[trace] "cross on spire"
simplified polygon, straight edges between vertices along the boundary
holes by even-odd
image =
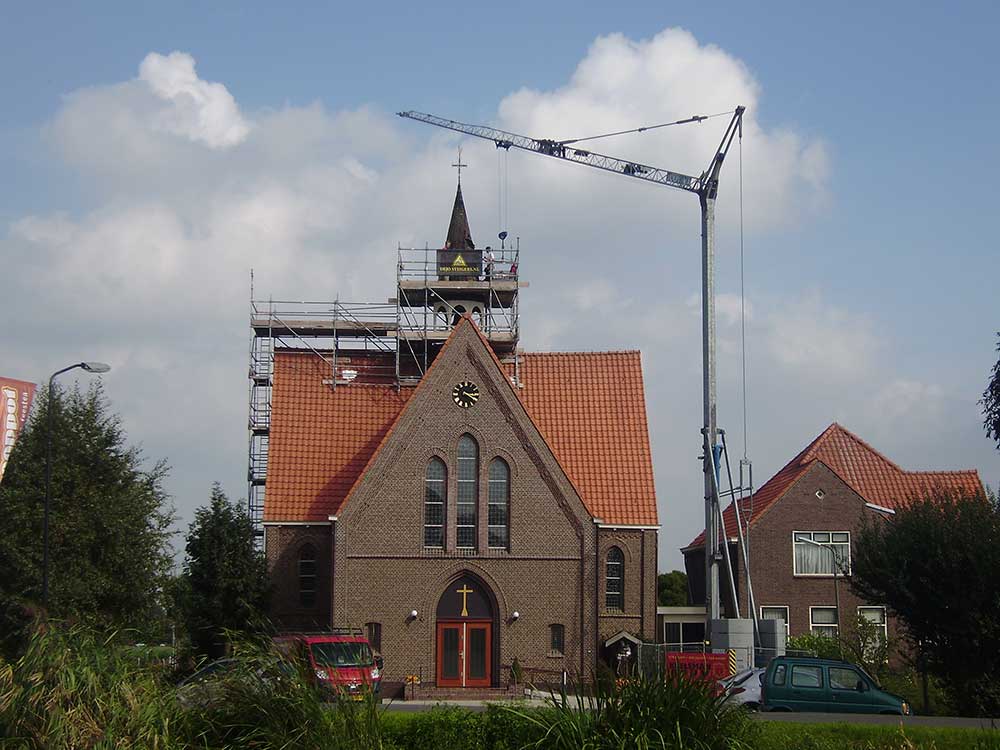
[[[462,153],[462,149],[460,145],[458,148],[458,158],[457,163],[454,163],[450,166],[456,167],[458,172],[458,184],[461,185],[461,169],[468,166],[467,164],[463,164],[461,159]]]

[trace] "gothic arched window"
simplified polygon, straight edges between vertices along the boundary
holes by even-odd
[[[620,548],[616,546],[609,549],[606,561],[606,570],[605,605],[606,609],[620,611],[624,610],[624,587],[623,583],[624,575],[624,556]]]
[[[443,548],[444,544],[444,531],[446,502],[447,470],[443,461],[436,457],[432,457],[426,466],[425,483],[424,526],[424,547]]]
[[[458,445],[457,481],[458,493],[457,501],[456,548],[472,549],[476,548],[477,532],[478,482],[479,474],[479,453],[477,441],[470,434],[464,434],[460,439]]]
[[[508,549],[509,543],[510,472],[508,464],[504,459],[497,457],[489,465],[488,531],[488,547]]]
[[[316,549],[310,544],[306,544],[300,549],[297,561],[300,605],[304,607],[311,607],[315,605],[317,589],[317,572]]]

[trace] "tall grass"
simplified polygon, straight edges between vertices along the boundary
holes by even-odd
[[[17,662],[0,664],[0,745],[19,749],[96,748],[171,750],[175,748],[301,748],[305,750],[383,750],[379,707],[371,697],[357,703],[338,703],[331,706],[302,674],[279,663],[279,656],[262,643],[242,643],[237,647],[238,669],[194,689],[177,689],[165,669],[137,662],[133,650],[121,643],[116,634],[99,634],[81,627],[39,624],[31,636],[26,653]]]
[[[724,703],[710,683],[688,679],[678,672],[648,679],[635,679],[620,683],[608,680],[596,680],[593,695],[585,695],[582,690],[571,696],[562,688],[559,694],[551,693],[546,711],[532,711],[511,707],[506,709],[533,724],[541,732],[533,747],[557,750],[740,750],[754,748],[758,730],[742,708]]]

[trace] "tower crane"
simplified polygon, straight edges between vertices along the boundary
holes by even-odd
[[[702,267],[703,412],[703,453],[705,528],[706,620],[720,619],[719,564],[722,560],[719,541],[721,506],[719,486],[719,460],[722,452],[717,424],[715,281],[714,275],[715,209],[721,169],[736,134],[742,135],[743,106],[738,106],[708,167],[698,177],[589,151],[574,145],[585,139],[566,140],[538,139],[480,125],[474,125],[415,111],[398,112],[399,116],[491,141],[500,149],[514,148],[577,163],[653,183],[694,193],[698,196],[701,209]],[[732,567],[726,542],[721,545],[726,555],[731,595],[738,611]],[[705,121],[708,116],[694,116],[668,125]],[[752,588],[748,587],[751,613],[756,624],[756,614],[752,599]],[[738,520],[737,524],[742,548],[742,525]],[[632,133],[652,128],[639,128]],[[738,519],[740,506],[736,503]]]

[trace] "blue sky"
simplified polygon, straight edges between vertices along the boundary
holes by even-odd
[[[0,170],[0,249],[6,262],[0,292],[25,325],[3,334],[4,375],[38,381],[76,355],[120,360],[105,381],[133,439],[174,465],[171,489],[185,521],[217,478],[233,496],[243,496],[246,276],[252,265],[266,293],[387,296],[395,242],[437,242],[450,209],[456,138],[391,116],[398,109],[417,109],[467,121],[550,128],[536,137],[587,134],[621,113],[634,113],[633,126],[707,111],[715,81],[656,78],[676,58],[697,66],[724,56],[719,90],[748,93],[755,130],[746,139],[747,287],[751,304],[751,452],[758,478],[769,475],[836,418],[908,469],[976,467],[991,485],[1000,480],[1000,456],[982,435],[976,404],[995,356],[997,247],[992,218],[1000,156],[994,131],[1000,110],[994,42],[1000,11],[987,4],[788,4],[507,4],[245,5],[86,3],[4,5],[0,27]],[[696,201],[690,196],[510,156],[513,215],[533,260],[523,267],[533,280],[523,308],[526,346],[553,349],[643,348],[662,518],[661,568],[678,564],[677,550],[699,530],[697,431],[698,321],[690,300],[699,290]],[[165,136],[140,70],[148,55],[189,54],[200,81],[223,85],[235,104],[234,121],[249,132],[225,147],[212,146],[187,125]],[[701,137],[663,133],[602,143],[602,150],[685,171],[709,161],[712,132]],[[496,157],[467,143],[467,198],[476,237],[495,232]],[[738,288],[737,164],[727,164],[720,202],[719,292],[731,301]],[[738,352],[723,329],[720,382],[722,422],[739,433]],[[600,268],[610,249],[633,253],[654,272],[643,280]],[[183,439],[152,404],[164,392],[183,401],[187,425],[201,425]],[[180,358],[201,387],[198,395],[178,393],[170,363]],[[651,330],[595,322],[637,313],[661,315]],[[589,61],[602,76],[625,75],[621,92],[578,77]],[[213,306],[172,305],[195,288],[220,292]],[[82,276],[48,284],[51,263],[73,268]],[[649,43],[670,28],[689,32],[657,46]],[[162,316],[175,316],[184,332],[164,330]],[[572,183],[572,200],[557,194]]]

